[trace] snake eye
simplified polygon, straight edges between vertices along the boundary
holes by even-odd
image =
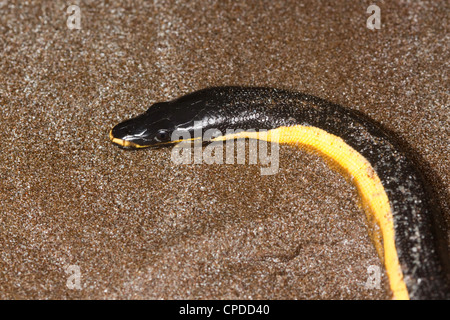
[[[157,140],[162,142],[167,141],[169,140],[170,136],[168,131],[162,129],[157,132],[156,137]]]

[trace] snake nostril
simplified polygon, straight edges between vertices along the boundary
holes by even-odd
[[[111,136],[115,138],[121,139],[128,135],[129,131],[130,130],[126,127],[128,126],[124,126],[121,124],[119,124],[112,128],[111,132]]]

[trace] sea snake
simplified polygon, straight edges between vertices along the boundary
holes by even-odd
[[[298,146],[315,151],[332,163],[353,182],[359,193],[364,210],[373,229],[372,238],[386,270],[393,299],[449,299],[448,251],[446,244],[440,246],[436,232],[440,209],[433,200],[433,195],[417,165],[391,132],[372,120],[360,113],[310,95],[278,89],[250,87],[213,87],[194,92],[171,101],[155,103],[145,113],[116,125],[109,133],[111,141],[126,149],[173,146],[184,139],[172,139],[172,132],[181,131],[189,133],[188,141],[202,139],[204,131],[217,128],[224,135],[213,137],[210,141],[247,138]],[[231,129],[242,129],[234,133],[226,134]]]

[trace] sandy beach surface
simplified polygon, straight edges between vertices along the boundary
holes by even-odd
[[[281,147],[279,173],[262,177],[259,165],[240,164],[218,165],[175,165],[171,160],[171,149],[126,151],[110,143],[108,133],[114,124],[145,111],[149,106],[208,86],[233,85],[266,86],[305,92],[363,112],[399,134],[429,164],[422,169],[430,173],[449,226],[448,196],[450,192],[449,53],[448,1],[377,1],[381,14],[381,29],[373,30],[366,28],[368,1],[164,1],[0,1],[0,299],[390,299],[390,293],[382,265],[368,235],[365,215],[359,205],[355,188],[317,156],[288,147]],[[380,288],[367,288],[368,267],[382,270]],[[68,28],[67,21],[75,12],[66,13],[69,5],[79,6],[81,30]]]

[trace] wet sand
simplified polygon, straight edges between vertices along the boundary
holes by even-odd
[[[218,85],[247,85],[286,88],[315,95],[360,111],[400,134],[425,160],[445,211],[447,227],[450,215],[446,202],[450,189],[450,143],[448,77],[449,49],[447,20],[448,1],[380,1],[382,25],[380,30],[366,29],[368,1],[280,1],[236,3],[232,1],[104,1],[81,1],[81,30],[69,30],[66,24],[68,1],[0,1],[0,173],[0,299],[389,299],[390,295],[384,273],[380,289],[365,289],[368,266],[382,267],[368,235],[364,213],[358,205],[356,189],[317,156],[287,147],[281,147],[279,174],[261,177],[259,165],[174,165],[170,150],[124,151],[109,143],[108,132],[116,123],[146,110],[152,103],[170,99],[201,88]],[[80,269],[80,289],[70,289],[71,275],[68,265]]]

